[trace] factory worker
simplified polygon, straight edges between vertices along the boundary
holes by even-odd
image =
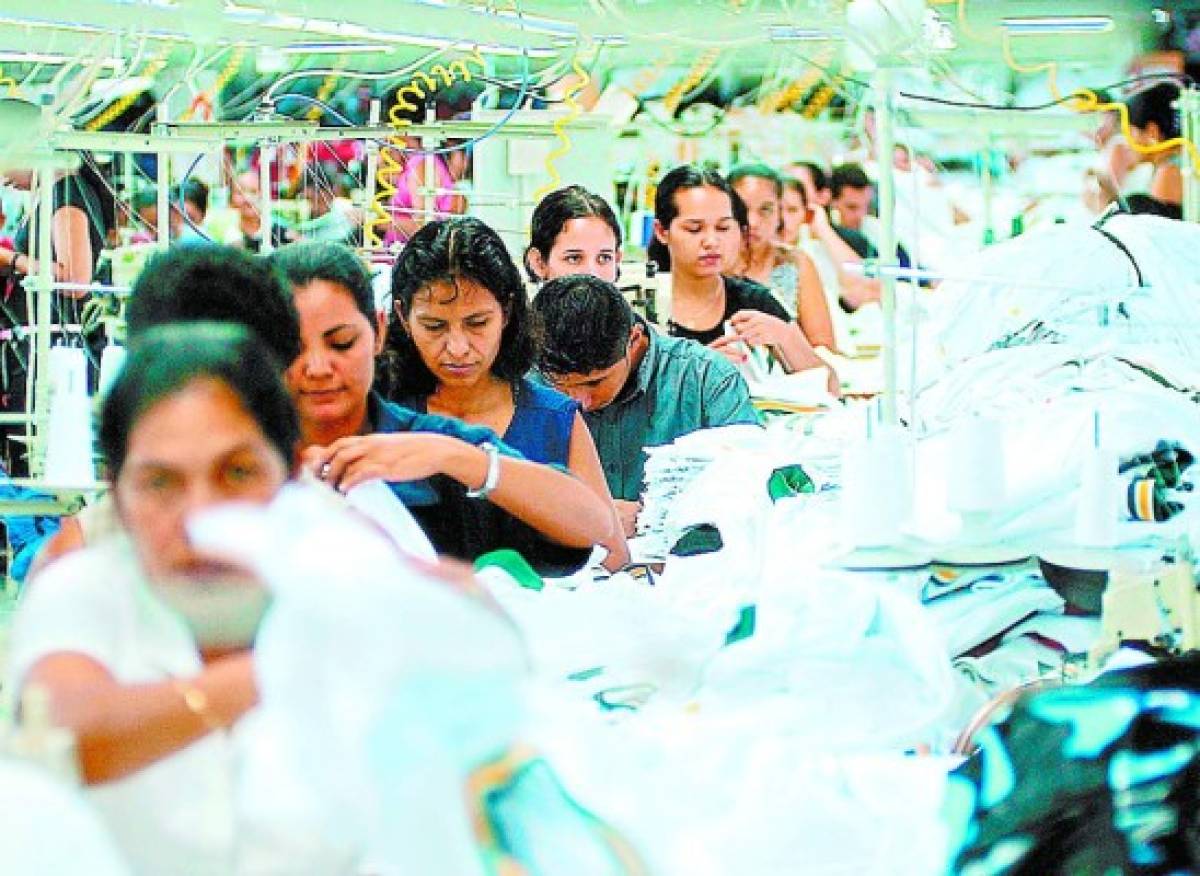
[[[614,285],[591,275],[571,274],[548,280],[532,303],[544,334],[537,367],[553,386],[577,401],[595,441],[608,485],[613,494],[626,536],[634,535],[646,458],[644,448],[664,444],[698,429],[737,423],[758,423],[747,387],[739,371],[726,358],[690,340],[661,336],[635,314]]]

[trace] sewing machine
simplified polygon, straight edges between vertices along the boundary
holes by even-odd
[[[669,298],[669,283],[658,271],[655,263],[643,261],[634,261],[621,263],[619,279],[616,284],[634,311],[655,326],[664,327],[670,315]],[[665,287],[667,296],[664,300],[662,291]]]
[[[1186,537],[1165,549],[1159,558],[1139,568],[1118,567],[1109,572],[1109,583],[1103,595],[1101,613],[1102,627],[1100,636],[1090,652],[1090,662],[1096,666],[1126,641],[1144,642],[1174,654],[1195,650],[1200,644],[1200,601],[1197,597],[1197,584],[1193,552]]]

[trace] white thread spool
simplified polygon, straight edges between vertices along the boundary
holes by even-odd
[[[1117,543],[1118,510],[1123,510],[1122,486],[1119,476],[1119,458],[1115,452],[1102,446],[1099,413],[1095,413],[1093,421],[1093,436],[1082,456],[1080,463],[1080,486],[1075,521],[1075,539],[1078,544],[1093,547],[1111,547]]]
[[[908,434],[900,427],[876,427],[873,435],[848,447],[843,457],[841,507],[843,530],[846,540],[856,548],[873,548],[894,546],[901,541],[903,527],[909,522],[912,506],[912,449]]]
[[[87,394],[85,354],[81,348],[56,347],[51,350],[50,371],[52,383],[47,431],[44,476],[48,483],[60,485],[86,485],[94,481],[94,470],[92,460],[92,431],[90,401]]]
[[[115,343],[110,340],[102,352],[98,383],[98,397],[105,397],[123,366],[127,356],[125,348]]]
[[[1005,495],[1005,464],[1002,423],[990,417],[975,416],[953,428],[949,437],[947,496],[950,510],[963,514],[986,514],[997,510],[1002,506]]]

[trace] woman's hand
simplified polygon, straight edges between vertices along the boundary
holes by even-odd
[[[11,264],[13,270],[17,273],[26,276],[37,274],[39,267],[39,263],[23,253],[16,253],[13,257]],[[52,266],[53,281],[58,282],[64,281],[66,274],[65,266],[60,262],[55,262]]]
[[[809,213],[809,224],[815,236],[822,231],[832,231],[832,225],[830,221],[827,209],[821,204],[810,203],[808,207]]]
[[[370,480],[403,481],[419,480],[442,473],[471,482],[483,482],[487,468],[487,458],[484,452],[463,441],[446,435],[411,432],[346,436],[326,446],[309,447],[304,453],[302,464],[315,476],[344,492],[359,484]]]
[[[636,525],[637,517],[643,507],[639,501],[613,500],[625,536],[630,539],[636,535]]]
[[[797,328],[794,323],[785,321],[777,317],[756,310],[742,310],[732,315],[730,322],[737,338],[753,346],[783,346],[791,337]]]
[[[708,348],[726,357],[730,362],[736,366],[743,364],[747,358],[747,349],[744,342],[735,335],[725,335],[718,338],[708,344]]]

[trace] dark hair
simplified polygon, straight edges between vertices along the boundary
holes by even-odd
[[[102,403],[99,433],[100,445],[114,480],[120,473],[126,457],[128,438],[142,415],[152,406],[198,379],[216,379],[230,388],[290,469],[300,433],[297,414],[276,362],[247,326],[230,323],[192,322],[157,326],[146,330],[131,343],[126,361]]]
[[[209,188],[202,180],[190,178],[184,182],[175,186],[172,195],[172,201],[181,208],[184,203],[190,203],[198,207],[202,214],[206,214],[208,210],[209,198]]]
[[[745,228],[748,222],[748,217],[743,203],[727,180],[716,170],[705,165],[688,164],[676,167],[666,174],[659,183],[655,198],[655,219],[665,230],[679,213],[675,195],[681,190],[706,187],[715,188],[729,196],[734,216],[740,227]],[[656,262],[661,270],[670,271],[670,258],[668,248],[655,237],[646,251],[648,259]]]
[[[736,188],[737,183],[743,179],[750,178],[763,179],[773,184],[776,190],[777,198],[782,198],[783,190],[783,178],[775,169],[763,163],[756,162],[738,164],[731,168],[726,177],[730,185]]]
[[[153,185],[143,185],[135,189],[130,199],[130,205],[135,212],[152,207],[157,207],[157,191]]]
[[[376,325],[376,303],[369,273],[362,261],[351,249],[339,242],[303,241],[286,245],[276,250],[268,256],[268,262],[290,286],[293,292],[317,280],[339,285],[349,293],[356,307],[374,329]]]
[[[801,166],[807,168],[812,179],[812,183],[815,191],[822,191],[830,187],[828,176],[825,170],[820,164],[810,161],[798,161],[794,162],[795,166]]]
[[[1183,217],[1181,205],[1162,201],[1144,193],[1135,193],[1125,197],[1125,204],[1129,213],[1137,215],[1142,214],[1154,215],[1181,221]]]
[[[874,184],[860,164],[843,164],[834,168],[831,175],[831,184],[832,196],[835,198],[839,197],[843,189],[848,188],[858,189],[870,187]]]
[[[493,375],[513,383],[522,379],[534,364],[535,337],[529,313],[527,296],[520,274],[499,235],[479,219],[469,216],[456,216],[427,223],[408,240],[394,264],[392,278],[392,312],[388,343],[389,355],[384,363],[389,392],[392,396],[427,395],[436,388],[437,380],[423,362],[403,322],[410,317],[414,298],[437,282],[448,282],[456,288],[459,280],[468,280],[488,290],[497,300],[505,316],[498,355],[492,367]]]
[[[595,217],[604,221],[614,233],[617,249],[622,245],[622,232],[618,221],[611,207],[605,199],[578,185],[572,185],[552,191],[537,204],[531,219],[530,244],[525,253],[524,264],[529,279],[534,282],[539,279],[530,268],[529,252],[535,249],[545,260],[549,257],[555,241],[569,221],[580,218]]]
[[[1129,124],[1134,127],[1144,128],[1151,122],[1157,123],[1162,139],[1170,139],[1180,136],[1179,115],[1171,105],[1179,96],[1179,87],[1172,83],[1161,83],[1132,95],[1126,102],[1129,115]]]
[[[585,374],[610,367],[619,360],[627,348],[633,323],[633,315],[630,307],[615,285],[591,275],[573,275],[556,278],[544,284],[531,304],[543,333],[543,341],[538,358],[540,370],[550,375]]]
[[[216,321],[241,324],[254,331],[277,358],[281,369],[287,367],[301,352],[299,320],[292,297],[285,289],[279,277],[264,260],[243,250],[217,245],[173,247],[149,260],[135,281],[126,311],[128,334],[131,339],[156,326],[174,322]]]

